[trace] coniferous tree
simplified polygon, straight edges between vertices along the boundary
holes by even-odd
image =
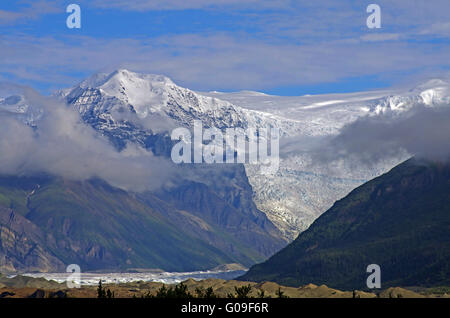
[[[237,298],[250,298],[249,294],[250,294],[252,288],[250,284],[249,285],[240,287],[235,287],[236,297]]]
[[[284,293],[281,289],[281,287],[279,287],[277,292],[276,293],[277,297],[280,298],[289,298],[288,296],[284,295]]]
[[[100,279],[99,282],[97,290],[97,298],[106,298],[106,292],[102,285],[102,283]]]

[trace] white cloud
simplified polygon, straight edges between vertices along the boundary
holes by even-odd
[[[401,36],[400,34],[396,33],[372,33],[368,34],[361,36],[361,40],[364,41],[369,42],[373,42],[392,41],[399,40]]]
[[[62,8],[56,4],[56,1],[38,0],[40,1],[22,1],[27,5],[17,11],[0,10],[0,25],[13,25],[19,23],[26,22],[37,19],[42,16],[48,14],[63,12]]]
[[[51,38],[15,37],[0,37],[2,67],[2,71],[19,78],[29,78],[53,83],[57,80],[60,86],[74,85],[79,80],[71,78],[70,73],[82,70],[88,73],[120,67],[125,67],[138,71],[163,74],[171,77],[178,84],[199,90],[245,89],[264,89],[286,85],[296,85],[338,81],[344,78],[384,73],[391,75],[419,68],[424,70],[442,67],[449,64],[450,46],[444,46],[437,50],[432,43],[409,44],[394,41],[353,43],[339,42],[300,45],[277,43],[273,44],[258,40],[243,41],[227,35],[202,36],[198,35],[179,35],[153,38],[143,40],[119,39],[108,40],[85,37],[71,38],[71,44]]]
[[[70,108],[50,98],[44,97],[29,88],[23,88],[11,85],[0,85],[0,92],[4,97],[7,92],[16,93],[21,92],[29,104],[43,109],[44,115],[37,123],[37,131],[17,119],[17,116],[0,108],[0,170],[0,174],[27,175],[32,175],[36,173],[47,173],[75,180],[83,180],[97,177],[102,179],[114,186],[130,190],[140,191],[157,188],[163,185],[176,175],[178,169],[166,159],[153,156],[150,152],[130,144],[123,152],[118,152],[109,142],[90,127],[83,123],[78,113]]]
[[[187,0],[136,0],[132,1],[122,0],[95,0],[90,3],[97,7],[106,9],[117,8],[129,11],[170,10],[201,9],[226,8],[249,8],[258,10],[264,8],[279,8],[287,5],[290,2],[286,0]]]
[[[176,83],[198,90],[239,90],[244,89],[259,90],[287,86],[333,82],[352,77],[362,77],[367,75],[388,76],[390,83],[405,73],[409,77],[419,70],[428,74],[449,67],[449,43],[426,43],[434,34],[447,32],[450,1],[437,0],[432,7],[426,0],[415,1],[414,5],[405,0],[391,1],[379,0],[382,11],[382,30],[376,34],[365,27],[366,12],[364,5],[338,1],[324,1],[316,2],[270,1],[258,2],[256,6],[254,0],[234,1],[207,1],[203,0],[183,1],[148,1],[100,0],[96,2],[79,0],[82,7],[100,11],[104,8],[124,10],[180,10],[190,8],[208,9],[213,7],[223,9],[232,8],[234,20],[239,32],[210,29],[193,34],[174,34],[145,38],[111,38],[77,37],[69,34],[57,39],[45,35],[40,37],[28,36],[21,33],[0,36],[0,61],[2,75],[26,83],[42,82],[54,88],[73,85],[83,77],[101,70],[109,70],[123,66],[134,70],[169,75]],[[289,8],[289,10],[258,10],[266,5],[272,5],[276,8]],[[412,41],[421,31],[420,43]]]
[[[450,22],[446,22],[444,23],[436,23],[426,28],[419,33],[422,35],[434,35],[441,36],[450,37]]]
[[[339,135],[330,140],[327,146],[316,152],[315,159],[319,161],[336,161],[350,157],[368,164],[375,163],[390,158],[394,158],[400,154],[407,154],[433,160],[450,160],[450,105],[444,105],[434,108],[429,108],[422,105],[418,105],[407,112],[398,116],[369,116],[361,118],[343,128]]]

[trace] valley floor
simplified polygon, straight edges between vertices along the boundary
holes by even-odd
[[[297,288],[282,286],[272,282],[255,283],[232,280],[210,279],[199,281],[190,279],[183,282],[188,292],[196,297],[198,289],[204,291],[210,286],[217,297],[225,298],[231,295],[236,296],[236,289],[247,285],[251,287],[248,297],[261,298],[263,293],[264,297],[279,298],[281,292],[284,297],[295,298],[374,298],[421,298],[425,297],[436,298],[450,298],[450,288],[436,288],[430,289],[420,288],[405,288],[395,287],[375,292],[353,291],[342,291],[330,288],[324,285],[319,286],[311,284]],[[97,298],[97,286],[85,286],[69,289],[66,285],[43,279],[23,279],[19,276],[14,279],[2,279],[0,283],[0,298]],[[104,291],[109,289],[115,298],[126,298],[155,296],[164,284],[155,282],[132,282],[119,284],[107,284],[103,286]],[[168,288],[174,288],[176,285],[164,285]]]

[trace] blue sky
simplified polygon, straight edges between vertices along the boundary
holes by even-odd
[[[282,95],[296,95],[359,91],[412,83],[432,77],[448,77],[450,65],[450,0],[374,0],[370,1],[352,0],[345,1],[229,0],[137,0],[132,2],[123,0],[98,0],[84,1],[42,0],[38,1],[18,0],[0,2],[0,80],[30,85],[44,93],[73,85],[93,73],[123,67],[136,71],[167,75],[180,85],[201,91],[214,90],[222,91],[255,90]],[[80,4],[82,25],[81,29],[68,29],[65,22],[68,15],[65,10],[69,3]],[[366,8],[371,2],[381,6],[382,29],[368,29],[366,25],[367,13]]]

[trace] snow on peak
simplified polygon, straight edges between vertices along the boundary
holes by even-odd
[[[31,105],[27,99],[22,95],[12,95],[5,98],[0,98],[0,113],[6,113],[14,115],[17,118],[27,124],[32,125],[36,122],[35,121],[42,117],[43,111],[39,106]]]
[[[413,108],[418,105],[423,105],[429,107],[438,107],[448,105],[450,102],[450,83],[441,79],[433,79],[417,86],[413,89],[406,93],[389,96],[385,98],[376,106],[375,113],[383,113],[387,111],[402,112]]]
[[[421,91],[431,89],[435,89],[439,88],[448,87],[450,86],[450,83],[447,81],[442,79],[436,78],[432,79],[431,79],[419,85],[414,89],[417,91]]]
[[[126,104],[132,105],[138,116],[145,117],[151,112],[160,111],[162,106],[166,104],[171,90],[176,86],[170,78],[162,75],[136,73],[125,69],[119,69],[109,73],[98,73],[82,82],[79,87],[83,89],[98,89],[107,96],[114,97]]]
[[[273,115],[244,109],[229,102],[212,96],[208,96],[177,85],[166,76],[160,75],[136,73],[123,69],[119,69],[111,73],[99,73],[82,82],[77,86],[68,90],[59,91],[58,95],[76,108],[84,117],[89,116],[93,122],[97,118],[102,118],[117,125],[125,118],[130,118],[127,114],[131,113],[140,119],[152,119],[154,114],[159,118],[165,118],[185,126],[191,126],[194,120],[201,120],[205,126],[222,128],[229,127],[244,127],[279,126],[280,119]],[[287,128],[292,129],[292,123],[287,125]],[[157,123],[150,120],[150,126]],[[283,122],[288,120],[282,118]]]
[[[98,73],[81,82],[80,87],[85,88],[97,88],[105,85],[108,86],[108,83],[120,82],[126,84],[133,85],[133,83],[137,83],[140,81],[146,81],[151,82],[157,84],[171,85],[175,85],[171,79],[167,77],[162,75],[150,74],[139,73],[130,71],[126,69],[118,69],[110,73]]]

